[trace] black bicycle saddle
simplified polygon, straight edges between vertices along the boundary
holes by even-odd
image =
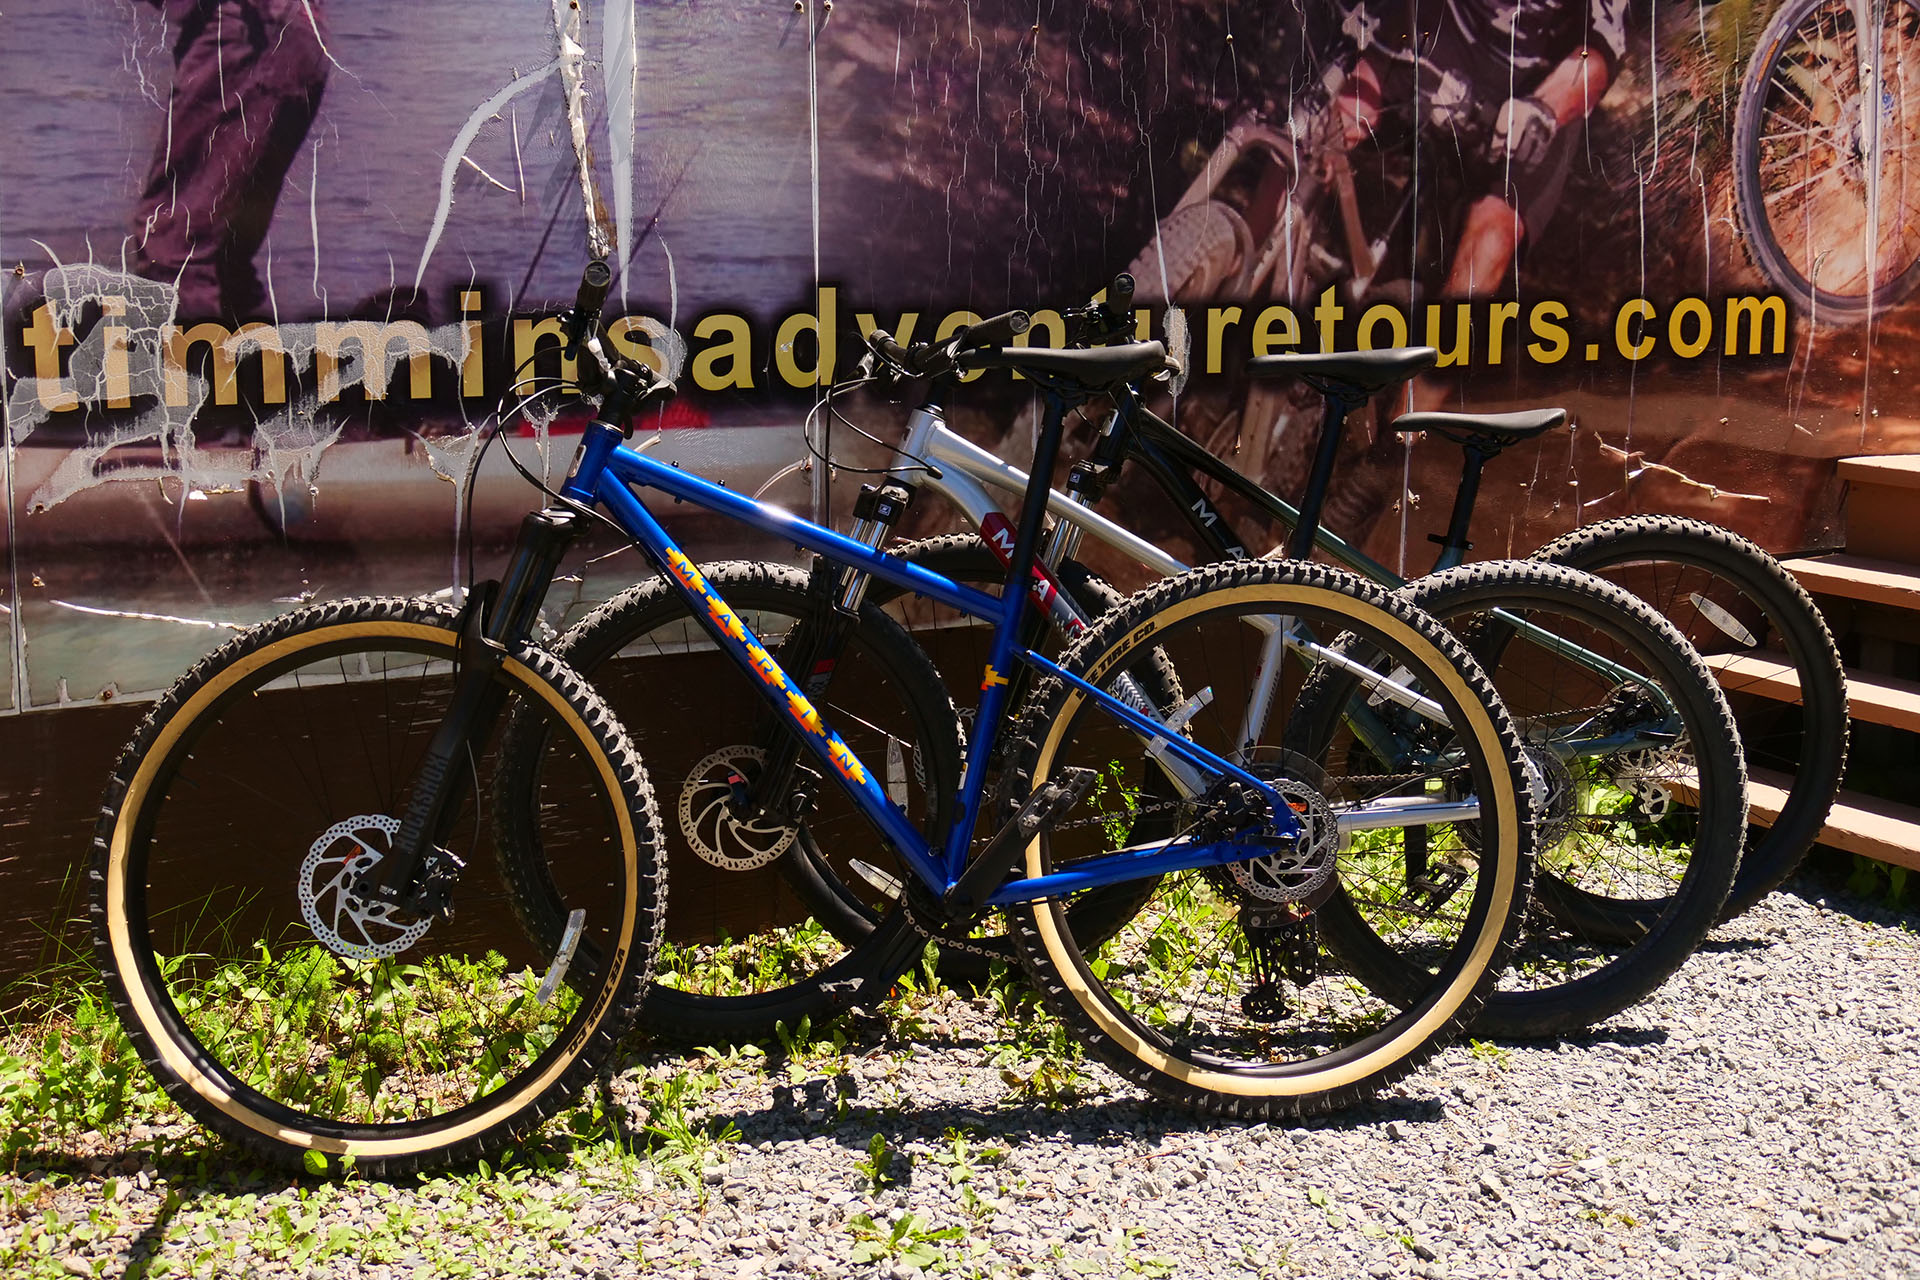
[[[1374,350],[1321,353],[1288,353],[1256,357],[1247,364],[1248,375],[1260,379],[1300,377],[1321,390],[1320,383],[1331,383],[1369,396],[1389,386],[1402,382],[1432,367],[1437,362],[1438,352],[1430,347],[1401,347]]]
[[[965,368],[1012,368],[1030,376],[1039,375],[1068,382],[1090,391],[1099,391],[1178,367],[1168,356],[1164,344],[1156,340],[1104,347],[1077,349],[1031,348],[1014,346],[979,348],[958,353],[958,362]]]
[[[1437,412],[1410,412],[1393,420],[1390,427],[1397,432],[1432,432],[1458,444],[1497,448],[1531,438],[1567,422],[1568,412],[1560,407],[1503,413],[1480,414]]]

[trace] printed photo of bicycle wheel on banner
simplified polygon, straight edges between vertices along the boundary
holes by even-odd
[[[0,943],[0,1263],[12,1274],[889,1274],[1489,1274],[1898,1274],[1920,1251],[1914,1172],[1886,1140],[1910,1091],[1920,811],[1908,793],[1920,712],[1919,422],[1902,409],[1920,334],[1920,234],[1905,157],[1920,122],[1920,10],[1901,0],[1725,0],[1672,11],[1636,0],[1361,0],[1308,4],[538,0],[365,11],[330,0],[105,0],[0,19],[0,363],[4,370],[0,873],[14,926]]]

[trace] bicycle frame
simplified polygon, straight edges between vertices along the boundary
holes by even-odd
[[[1237,471],[1136,403],[1116,411],[1105,430],[1125,433],[1121,455],[1141,464],[1182,511],[1195,534],[1222,559],[1246,559],[1248,550],[1192,477],[1196,470],[1248,501],[1295,533],[1305,527],[1301,511]],[[1023,493],[1029,484],[1027,473],[951,431],[937,405],[923,404],[913,411],[894,478],[908,484],[925,481],[953,503],[1003,552],[1006,521],[987,486]],[[1086,533],[1164,576],[1185,572],[1190,566],[1068,494],[1050,488],[1046,506],[1060,521],[1046,562],[1055,567]],[[1646,686],[1673,717],[1674,710],[1663,692],[1633,671],[1501,609],[1494,613],[1526,639],[1621,682]],[[1297,632],[1279,634],[1268,622],[1269,647],[1246,719],[1250,725],[1264,720],[1278,666],[1279,647],[1291,641],[1317,660],[1359,666]],[[1316,518],[1311,521],[1311,546],[1322,548],[1340,565],[1394,590],[1407,581],[1328,530]],[[1356,730],[1378,746],[1401,736],[1370,715]],[[1441,550],[1433,571],[1456,567],[1464,558],[1464,547],[1450,540]],[[1574,754],[1589,754],[1597,748],[1617,749],[1630,744],[1598,740],[1562,743]],[[1337,443],[1340,419],[1332,413],[1323,428],[1323,453]],[[1296,535],[1289,553],[1304,553],[1309,546]],[[933,463],[938,470],[929,475],[921,463]],[[1394,685],[1381,690],[1392,698]],[[1267,620],[1249,619],[1257,627]]]
[[[1289,807],[1268,785],[1017,642],[1027,593],[1008,591],[998,598],[868,547],[832,530],[653,460],[623,444],[620,429],[597,419],[586,430],[562,494],[575,502],[601,504],[665,574],[711,639],[742,668],[770,705],[927,886],[943,894],[959,882],[979,821],[989,753],[1004,726],[1008,709],[1006,673],[1016,661],[1071,684],[1134,732],[1163,740],[1169,753],[1208,777],[1232,777],[1257,788],[1270,804],[1277,839],[1296,839],[1302,828]],[[659,523],[633,489],[652,489],[732,519],[975,617],[995,622],[995,637],[968,753],[958,812],[939,849],[931,845]],[[1128,848],[1080,863],[1072,871],[1010,880],[984,899],[985,907],[1027,902],[1129,879],[1256,857],[1245,836],[1223,841],[1183,843],[1180,838]],[[1404,806],[1373,804],[1351,818],[1354,823],[1377,827],[1466,820],[1478,813],[1477,802],[1418,802]]]

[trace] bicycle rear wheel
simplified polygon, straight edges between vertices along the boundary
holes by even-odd
[[[1304,836],[1292,845],[1249,837],[1260,853],[1243,863],[1163,874],[1142,911],[1109,937],[1087,937],[1076,926],[1068,897],[1008,908],[1009,928],[1041,999],[1105,1062],[1155,1096],[1202,1111],[1255,1119],[1306,1114],[1362,1098],[1411,1070],[1472,1019],[1503,965],[1528,889],[1531,814],[1518,736],[1482,674],[1456,640],[1415,607],[1350,574],[1303,562],[1256,561],[1206,567],[1154,585],[1107,614],[1062,660],[1067,670],[1094,681],[1149,645],[1164,650],[1188,686],[1213,692],[1186,725],[1193,740],[1263,777],[1300,817]],[[1028,846],[1025,872],[1039,877],[1131,845],[1149,807],[1169,806],[1178,839],[1221,817],[1225,793],[1190,801],[1154,801],[1145,785],[1155,772],[1150,749],[1073,686],[1050,680],[1037,689],[1024,720],[1015,790],[1037,788],[1071,767],[1095,769],[1102,782],[1082,808]],[[1364,695],[1412,699],[1432,715],[1421,727],[1426,755],[1396,777],[1349,775],[1333,756],[1312,759],[1283,749],[1299,706],[1297,677],[1281,685],[1262,724],[1246,715],[1266,638],[1256,617],[1301,623],[1325,645],[1350,635],[1392,657],[1393,679],[1368,678]],[[1326,918],[1350,915],[1418,974],[1411,1000],[1391,1001],[1367,989],[1323,943]],[[1419,830],[1459,874],[1445,895],[1410,894],[1404,862],[1408,830]],[[1379,827],[1368,841],[1343,844],[1340,827],[1371,804],[1435,814],[1417,827]]]
[[[1650,606],[1607,582],[1552,564],[1496,561],[1466,566],[1415,581],[1401,592],[1456,633],[1487,672],[1521,734],[1544,793],[1532,915],[1513,960],[1475,1025],[1483,1033],[1514,1038],[1561,1035],[1590,1026],[1642,1000],[1682,966],[1715,924],[1738,865],[1745,813],[1745,771],[1731,712],[1700,656]]]
[[[1670,516],[1630,516],[1585,526],[1547,544],[1531,557],[1580,569],[1622,586],[1653,606],[1707,659],[1732,707],[1753,783],[1783,792],[1771,825],[1750,825],[1737,876],[1721,915],[1723,921],[1743,913],[1792,875],[1821,831],[1846,769],[1849,728],[1844,672],[1836,644],[1812,599],[1775,558],[1746,538],[1705,522]],[[1782,700],[1782,684],[1797,689],[1797,695]]]
[[[567,928],[544,940],[523,929],[485,850],[495,838],[482,796],[494,781],[499,726],[469,746],[449,835],[429,860],[449,876],[456,913],[414,918],[356,898],[351,877],[384,859],[428,743],[446,715],[462,644],[456,614],[418,601],[356,600],[309,607],[243,633],[198,663],[160,700],[114,769],[95,838],[92,912],[97,956],[132,1042],[173,1099],[203,1123],[282,1165],[351,1157],[361,1171],[387,1174],[480,1155],[525,1134],[570,1099],[612,1053],[639,1003],[653,955],[663,897],[652,796],[638,760],[605,707],[568,667],[525,645],[509,654],[492,679],[510,710],[545,726],[553,745],[539,796],[551,883]]]

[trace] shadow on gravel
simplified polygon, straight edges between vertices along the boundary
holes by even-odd
[[[1526,1039],[1502,1038],[1499,1043],[1537,1049],[1590,1048],[1605,1045],[1637,1047],[1665,1044],[1671,1037],[1669,1032],[1663,1028],[1603,1026],[1560,1036]]]
[[[1153,1140],[1187,1133],[1213,1133],[1233,1123],[1214,1117],[1174,1112],[1147,1099],[1127,1098],[990,1108],[957,1104],[898,1109],[849,1106],[844,1117],[829,1121],[810,1119],[802,1108],[782,1102],[764,1110],[732,1112],[714,1119],[736,1126],[745,1142],[788,1140],[796,1134],[826,1136],[850,1151],[866,1151],[875,1133],[884,1137],[890,1147],[918,1139],[939,1138],[956,1130],[980,1138],[999,1138],[1014,1144],[1059,1137],[1094,1144],[1124,1140]],[[1382,1099],[1332,1115],[1268,1123],[1273,1130],[1342,1131],[1374,1129],[1395,1120],[1419,1124],[1442,1121],[1446,1109],[1438,1097]],[[807,1083],[793,1087],[796,1100],[820,1092]]]
[[[111,1262],[119,1270],[93,1273],[118,1275],[125,1280],[145,1280],[176,1217],[201,1201],[245,1194],[270,1196],[307,1181],[282,1172],[257,1165],[244,1149],[207,1136],[203,1144],[192,1140],[142,1140],[113,1154],[82,1157],[71,1152],[48,1149],[27,1149],[14,1154],[10,1171],[27,1184],[17,1195],[30,1198],[33,1184],[65,1189],[93,1185],[97,1179],[130,1181],[144,1174],[167,1189],[152,1218]]]
[[[1709,938],[1696,948],[1696,952],[1712,954],[1731,954],[1767,950],[1773,945],[1773,940],[1766,938],[1742,937],[1744,938]]]
[[[1920,932],[1920,906],[1891,904],[1883,898],[1864,896],[1848,890],[1839,877],[1810,873],[1797,878],[1777,892],[1800,899],[1809,905],[1825,909],[1861,922]]]

